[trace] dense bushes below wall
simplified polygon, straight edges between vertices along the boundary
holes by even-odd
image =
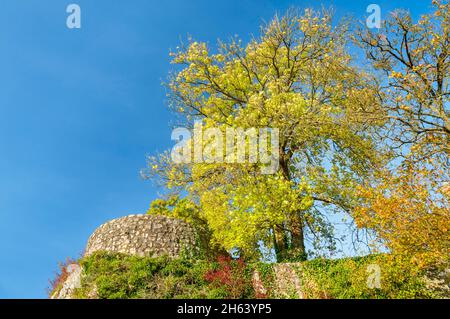
[[[218,262],[210,262],[181,257],[177,259],[172,259],[166,256],[156,257],[157,258],[133,256],[117,253],[97,252],[80,260],[80,264],[84,271],[81,281],[81,287],[76,290],[74,297],[79,298],[150,298],[154,299],[163,298],[251,298],[253,291],[251,287],[251,273],[249,268],[240,262],[229,259],[225,259]],[[222,275],[226,280],[222,282]]]
[[[267,297],[277,298],[281,297],[288,298],[364,299],[407,298],[450,298],[448,273],[440,271],[430,273],[423,270],[419,270],[404,260],[388,255],[368,255],[370,256],[336,259],[315,259],[300,263],[267,265],[263,264],[258,265],[257,270],[260,281],[257,294]]]
[[[163,256],[154,258],[148,257],[133,256],[117,253],[96,252],[90,256],[83,257],[79,262],[83,270],[81,278],[81,287],[75,290],[73,297],[78,298],[283,298],[424,298],[449,297],[448,290],[434,290],[427,288],[423,273],[415,273],[410,269],[406,269],[403,262],[401,267],[387,257],[382,255],[332,260],[316,259],[300,263],[284,264],[246,264],[239,260],[233,260],[228,257],[220,257],[216,263],[184,257],[173,259]],[[378,265],[381,272],[381,287],[368,287],[369,265]],[[440,286],[448,288],[448,282]]]

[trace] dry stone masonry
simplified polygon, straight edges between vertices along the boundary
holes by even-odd
[[[183,249],[195,249],[196,239],[195,233],[192,227],[184,221],[163,216],[157,215],[141,215],[132,215],[112,220],[100,226],[90,237],[86,248],[85,255],[88,256],[97,251],[103,251],[116,252],[140,256],[155,256],[167,255],[171,257],[175,257],[179,256]]]
[[[112,220],[98,227],[90,237],[87,244],[85,252],[86,257],[97,251],[105,251],[123,253],[131,255],[144,256],[155,256],[167,255],[171,257],[178,257],[182,253],[183,249],[192,250],[199,249],[196,245],[196,234],[193,228],[188,224],[181,220],[158,215],[131,215]],[[82,274],[82,268],[76,264],[68,265],[66,270],[69,274],[68,278],[63,282],[61,289],[55,292],[51,297],[53,299],[68,299],[72,298],[73,293],[80,285]]]

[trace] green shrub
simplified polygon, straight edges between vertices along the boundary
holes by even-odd
[[[367,299],[422,298],[430,298],[437,297],[425,287],[424,273],[417,271],[414,267],[403,260],[397,260],[394,256],[381,254],[362,257],[345,258],[333,260],[319,259],[308,261],[302,264],[299,270],[300,277],[307,297],[310,298]],[[368,271],[368,265],[375,265],[380,271],[380,287],[369,287],[368,282],[368,278],[370,274]]]
[[[260,263],[249,264],[229,258],[212,262],[207,260],[184,257],[173,259],[166,257],[139,257],[115,253],[98,252],[90,256],[82,258],[79,262],[84,270],[80,288],[76,291],[76,298],[155,298],[213,298],[217,299],[228,298],[276,298],[274,264]],[[423,272],[419,271],[406,261],[390,255],[369,255],[371,256],[336,259],[316,259],[290,265],[301,281],[303,296],[307,298],[343,298],[347,299],[386,298],[431,298],[442,297],[426,288]],[[381,286],[377,288],[370,288],[367,281],[369,265],[378,265],[381,272]],[[255,295],[251,278],[255,269],[259,273],[261,281],[266,291],[264,295]]]
[[[82,278],[82,287],[76,291],[76,298],[100,298],[113,299],[118,298],[122,299],[135,298],[168,299],[185,298],[230,298],[229,287],[207,279],[209,274],[215,270],[216,264],[203,260],[195,260],[184,257],[176,259],[165,257],[138,257],[115,253],[98,252],[82,259],[80,263],[84,270],[84,274]],[[251,281],[248,286],[243,289],[248,295],[239,294],[239,297],[247,297],[251,295],[247,292],[251,289]]]

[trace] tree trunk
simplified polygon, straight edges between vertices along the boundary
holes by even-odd
[[[290,247],[292,251],[290,255],[293,255],[296,259],[301,260],[306,260],[306,253],[304,241],[304,231],[303,227],[304,227],[302,220],[300,216],[296,216],[298,217],[294,219],[291,224],[291,247]]]
[[[287,248],[287,243],[285,233],[282,227],[277,226],[273,229],[274,247],[276,258],[278,262],[284,259],[285,257],[286,252]]]
[[[299,212],[296,217],[289,221],[286,228],[288,228],[291,236],[289,242],[286,237],[286,231],[282,230],[284,236],[277,236],[282,237],[284,241],[279,243],[275,243],[275,250],[278,262],[286,259],[291,258],[298,260],[306,260],[306,253],[304,241],[304,227],[302,219]],[[291,175],[289,169],[289,161],[286,157],[284,153],[280,149],[280,167],[284,176],[287,180],[291,180]]]
[[[276,258],[277,262],[292,260],[301,261],[306,260],[306,252],[305,248],[304,241],[303,227],[301,223],[290,224],[290,238],[287,238],[287,232],[283,229],[274,230],[273,241]]]

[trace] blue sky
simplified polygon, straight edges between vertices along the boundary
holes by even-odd
[[[395,7],[410,8],[413,13],[427,12],[431,1],[375,1],[278,1],[234,0],[220,1],[78,0],[3,0],[0,7],[0,281],[0,298],[45,298],[48,279],[52,278],[58,262],[66,258],[79,256],[93,230],[107,220],[129,214],[145,212],[151,201],[157,197],[157,189],[139,177],[139,170],[145,166],[145,154],[153,154],[173,146],[170,136],[170,115],[166,108],[165,93],[161,84],[171,69],[168,52],[173,49],[189,34],[195,39],[215,43],[218,38],[225,39],[236,34],[244,40],[257,33],[261,23],[292,6],[300,7],[333,5],[338,15],[350,14],[363,20],[367,4],[380,4],[383,15]],[[66,28],[66,8],[71,2],[81,6],[82,29],[75,30]]]

